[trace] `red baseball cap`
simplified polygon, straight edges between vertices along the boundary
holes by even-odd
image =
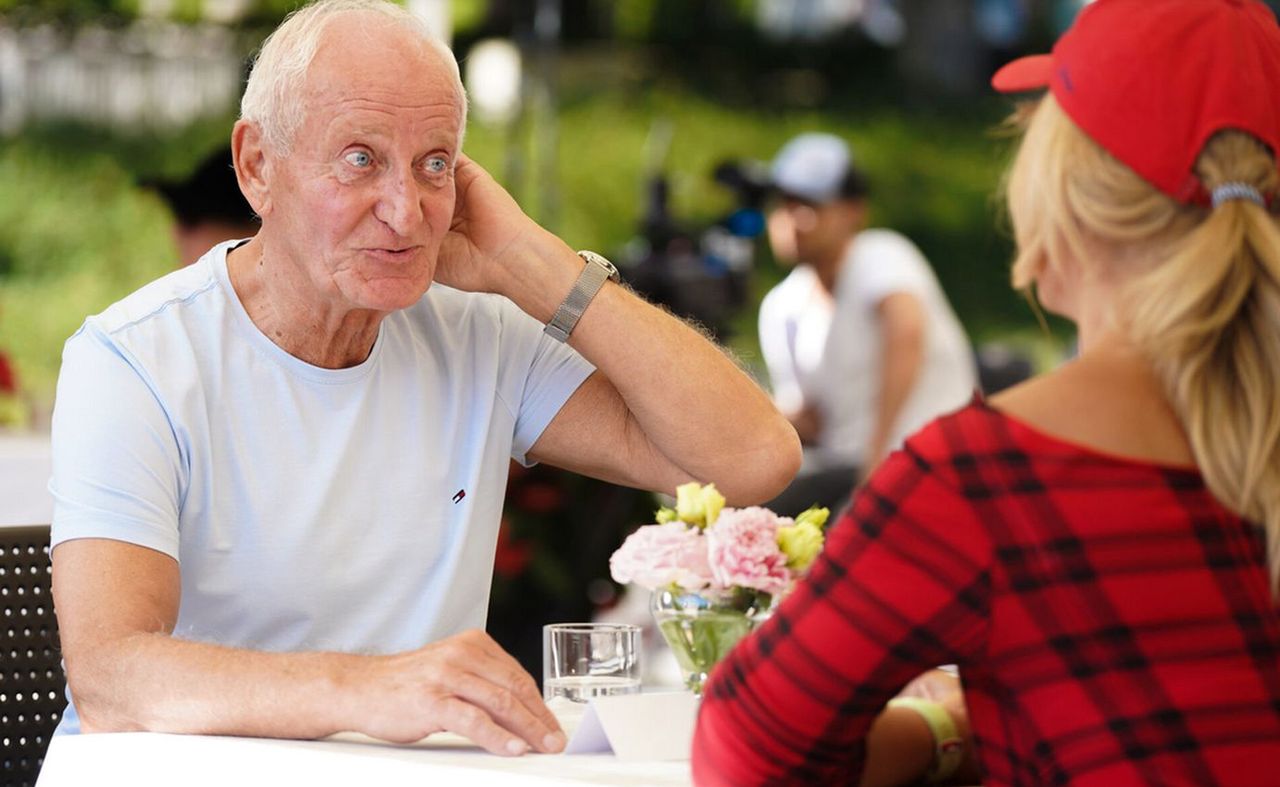
[[[1273,154],[1280,153],[1280,27],[1270,9],[1258,0],[1097,0],[1083,9],[1072,27],[1056,42],[1051,54],[1025,57],[1007,64],[994,75],[992,85],[1001,92],[1019,92],[1048,87],[1067,115],[1093,140],[1157,188],[1181,202],[1207,203],[1207,196],[1192,168],[1204,144],[1217,130],[1236,129],[1250,133],[1269,146]]]

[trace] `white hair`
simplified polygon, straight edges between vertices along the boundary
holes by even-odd
[[[456,60],[448,47],[423,21],[400,6],[386,0],[320,0],[296,9],[265,40],[255,59],[240,105],[240,117],[257,125],[269,147],[278,154],[287,155],[291,150],[295,135],[304,120],[303,87],[328,22],[339,14],[359,11],[376,13],[417,37],[440,56],[448,75],[454,83],[461,103],[463,129],[466,121],[466,97]]]

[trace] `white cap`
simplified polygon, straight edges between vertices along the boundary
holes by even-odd
[[[772,164],[771,173],[774,186],[782,192],[816,203],[826,203],[839,197],[852,163],[851,151],[846,143],[837,136],[824,133],[806,133],[793,138],[779,151]]]

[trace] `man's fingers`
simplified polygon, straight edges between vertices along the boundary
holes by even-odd
[[[454,686],[454,691],[457,697],[480,708],[497,724],[526,741],[535,749],[545,752],[558,752],[563,748],[565,740],[557,722],[539,698],[535,696],[534,701],[546,714],[536,713],[535,708],[529,707],[529,698],[518,694],[499,684],[493,682],[480,675],[468,674],[459,677]]]
[[[538,720],[550,734],[560,733],[560,738],[543,742],[541,738],[529,741],[542,751],[559,751],[563,746],[563,734],[558,720],[546,705],[533,679],[516,660],[492,642],[492,648],[483,648],[468,664],[468,671],[481,680],[502,690],[505,695],[519,702],[525,711]]]
[[[495,707],[494,703],[518,702],[524,711],[538,721],[543,729],[536,738],[528,738],[529,742],[542,751],[560,751],[563,747],[565,739],[558,720],[546,705],[532,676],[509,654],[483,631],[469,631],[457,636],[450,661],[457,671],[474,676],[481,683],[471,684],[472,691],[481,692],[467,698],[481,704],[506,720],[520,713],[520,709]],[[502,697],[483,693],[491,687],[501,692]]]
[[[471,740],[493,754],[505,756],[517,756],[526,753],[529,749],[528,743],[496,723],[486,712],[477,706],[456,697],[442,697],[437,704],[437,713],[440,725],[445,729],[463,736]]]

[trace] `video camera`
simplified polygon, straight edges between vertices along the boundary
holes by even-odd
[[[646,207],[637,236],[628,244],[619,258],[620,271],[629,284],[649,301],[663,305],[680,317],[696,321],[720,341],[729,337],[732,315],[747,302],[749,279],[757,248],[756,240],[765,230],[764,206],[771,190],[766,167],[758,162],[727,160],[714,167],[712,178],[734,194],[735,209],[707,227],[698,229],[685,226],[671,215],[669,203],[669,179],[659,166],[652,166],[646,185]]]

